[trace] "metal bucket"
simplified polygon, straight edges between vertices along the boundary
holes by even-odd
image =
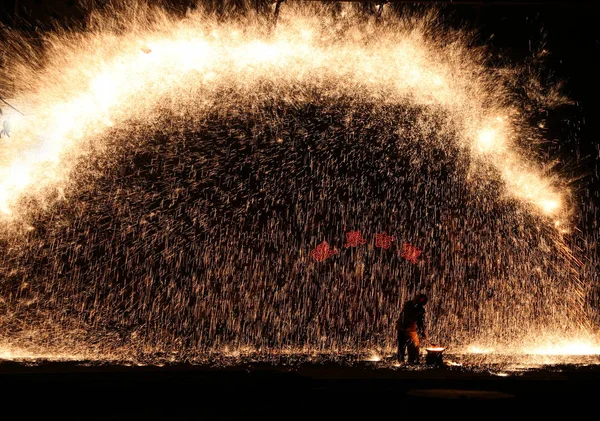
[[[444,347],[436,346],[426,347],[426,364],[431,366],[442,367],[443,365],[443,352],[445,349]]]

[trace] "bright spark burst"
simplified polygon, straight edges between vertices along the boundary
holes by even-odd
[[[35,88],[15,93],[14,103],[24,110],[26,116],[16,125],[11,142],[3,146],[0,176],[0,211],[6,216],[14,214],[22,197],[47,190],[67,181],[73,167],[90,148],[90,142],[101,143],[104,131],[133,117],[154,116],[152,111],[162,100],[185,106],[196,94],[211,100],[210,92],[223,85],[245,92],[254,90],[261,81],[269,81],[283,91],[286,85],[316,85],[324,91],[346,92],[363,97],[375,96],[386,102],[403,102],[442,107],[452,114],[456,128],[465,127],[464,138],[476,133],[471,143],[481,154],[479,158],[497,168],[504,179],[508,195],[532,204],[543,214],[555,215],[561,208],[562,195],[549,179],[542,176],[534,163],[524,160],[511,146],[508,134],[512,131],[510,124],[498,115],[499,110],[483,104],[502,102],[502,89],[489,89],[494,83],[475,62],[468,63],[468,53],[459,47],[449,53],[430,43],[417,28],[409,31],[387,33],[373,42],[356,30],[339,36],[326,24],[307,19],[291,19],[281,22],[275,34],[263,35],[258,27],[241,30],[232,25],[219,25],[196,17],[117,36],[111,33],[86,33],[77,43],[70,37],[52,37],[55,51],[42,71],[23,75],[40,82],[29,82]],[[39,148],[39,138],[45,139],[43,148]]]
[[[572,274],[575,257],[560,235],[569,231],[569,194],[558,174],[550,174],[519,146],[531,131],[510,103],[505,80],[490,71],[457,33],[443,43],[428,30],[428,22],[398,21],[380,28],[351,16],[325,17],[287,7],[274,32],[262,22],[218,22],[199,13],[175,21],[156,12],[154,19],[133,21],[125,28],[100,27],[80,34],[56,33],[48,35],[42,68],[36,55],[15,61],[10,69],[20,88],[9,100],[26,115],[11,114],[12,134],[0,140],[0,215],[4,222],[2,236],[0,318],[7,358],[14,358],[13,349],[27,349],[30,355],[62,355],[87,334],[94,339],[78,355],[159,355],[165,361],[196,356],[207,349],[233,359],[271,348],[338,353],[384,347],[394,342],[394,313],[403,299],[426,281],[441,324],[431,331],[461,344],[478,342],[477,334],[518,344],[531,322],[552,329],[556,318],[581,321],[581,282]],[[402,241],[418,238],[427,243],[418,262],[429,271],[416,282],[417,264],[406,270],[399,259],[384,263],[377,255],[357,247],[314,263],[308,251],[325,241],[341,251],[346,231],[381,233],[391,224],[403,231]],[[469,200],[461,188],[446,192],[460,183],[463,172],[477,192]],[[30,341],[60,348],[56,352],[17,346]],[[388,189],[383,205],[372,198],[385,182]],[[451,208],[462,210],[458,217],[436,216]],[[475,268],[483,272],[475,286],[470,284]],[[444,171],[460,181],[443,184]],[[402,184],[409,184],[416,196],[406,196]],[[517,202],[519,212],[498,205]],[[470,352],[497,352],[491,345]],[[422,150],[448,155],[442,161]],[[342,240],[321,237],[334,230]],[[487,187],[500,179],[501,192]],[[425,256],[429,250],[439,250],[438,257]],[[329,151],[345,146],[339,157]],[[47,322],[51,330],[34,329]]]

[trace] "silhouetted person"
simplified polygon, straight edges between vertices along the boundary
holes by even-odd
[[[427,338],[424,323],[425,311],[424,307],[428,300],[426,295],[422,294],[417,294],[413,299],[405,302],[397,323],[398,360],[401,364],[405,359],[407,349],[408,351],[408,363],[415,364],[419,364],[420,360],[420,339],[427,342]]]

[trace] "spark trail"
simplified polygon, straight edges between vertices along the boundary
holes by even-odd
[[[222,23],[198,13],[177,21],[151,9],[142,17],[119,16],[80,33],[53,33],[46,36],[43,53],[15,56],[10,71],[19,86],[9,99],[24,115],[11,114],[12,136],[2,138],[0,153],[0,213],[3,221],[1,270],[3,343],[41,354],[69,349],[73,341],[79,354],[110,358],[116,355],[176,353],[180,359],[226,349],[360,350],[393,345],[393,321],[401,302],[417,288],[427,290],[433,297],[432,315],[446,316],[433,332],[457,346],[478,342],[515,346],[535,331],[552,338],[552,328],[577,320],[586,325],[579,300],[576,261],[566,244],[572,210],[567,183],[538,163],[522,145],[539,139],[502,75],[485,67],[485,53],[467,47],[466,34],[436,31],[431,17],[389,21],[384,27],[360,20],[349,9],[335,17],[314,14],[314,9],[286,8],[274,32],[265,21]],[[409,268],[395,256],[363,248],[314,265],[309,250],[326,239],[341,249],[345,232],[355,229],[371,235],[384,231],[422,247],[429,259],[418,268]]]

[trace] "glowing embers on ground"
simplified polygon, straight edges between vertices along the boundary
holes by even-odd
[[[558,343],[547,343],[524,350],[524,353],[535,355],[553,355],[576,356],[600,355],[600,344],[594,343],[588,340],[581,340],[577,338],[571,339],[566,338]]]
[[[471,346],[466,349],[467,354],[468,353],[477,354],[489,354],[493,353],[494,350],[491,348],[487,348],[476,346]]]
[[[379,353],[373,352],[367,357],[366,361],[374,362],[378,362],[382,360],[382,356]]]
[[[539,339],[535,341],[529,340],[521,340],[505,347],[489,347],[473,345],[467,347],[461,352],[465,354],[482,355],[512,355],[549,356],[600,356],[600,344],[593,335],[571,335],[567,332],[563,338],[557,338],[554,334],[548,335],[540,335]]]

